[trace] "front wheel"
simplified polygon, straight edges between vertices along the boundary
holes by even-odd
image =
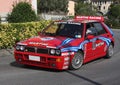
[[[77,52],[74,56],[72,60],[70,65],[70,69],[75,70],[79,69],[82,65],[83,63],[83,53],[81,52]]]
[[[107,58],[111,58],[113,56],[114,52],[114,48],[112,44],[110,44],[107,50],[105,58],[106,57]]]

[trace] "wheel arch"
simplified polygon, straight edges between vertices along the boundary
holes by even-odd
[[[82,49],[78,49],[78,52],[77,50],[74,56],[71,60],[70,62],[69,69],[74,70],[75,70],[79,69],[82,65],[84,61],[84,51]],[[76,62],[76,54],[79,54],[77,53],[81,54],[81,58],[80,56],[81,59],[79,60],[82,60],[78,67],[75,66],[74,62]]]
[[[81,52],[84,56],[84,51],[82,49],[78,49],[77,53],[78,52]]]
[[[114,48],[114,41],[111,41],[111,43],[113,46]]]

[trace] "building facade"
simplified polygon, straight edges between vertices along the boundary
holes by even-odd
[[[96,7],[101,14],[104,15],[107,13],[110,6],[113,2],[112,0],[86,0],[84,1],[92,4],[92,5]]]
[[[32,6],[32,7],[35,11],[37,15],[37,0],[0,0],[0,16],[3,20],[7,17],[8,13],[11,13],[13,8],[13,5],[15,5],[20,2],[23,1],[29,2]]]
[[[91,3],[92,5],[93,6],[97,8],[98,9],[98,13],[103,14],[101,15],[105,15],[108,11],[110,6],[113,2],[113,0],[84,0],[85,3]],[[68,7],[68,14],[66,15],[70,16],[74,16],[75,14],[75,1],[73,0],[69,0]]]
[[[66,15],[70,16],[74,16],[75,14],[75,2],[71,0],[69,0],[68,5],[68,14]]]

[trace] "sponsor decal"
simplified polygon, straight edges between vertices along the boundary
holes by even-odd
[[[66,52],[64,53],[60,54],[63,56],[75,55],[74,54],[74,52]]]
[[[54,48],[55,49],[57,47],[51,46],[47,46],[47,48]]]
[[[102,37],[98,37],[98,39],[99,39],[106,42],[107,46],[109,46],[111,42],[112,41],[108,38]]]
[[[101,43],[96,44],[96,48],[97,47],[104,45],[104,42],[99,42]]]
[[[68,21],[69,22],[55,22],[55,24],[72,24],[77,25],[81,25],[81,23]]]
[[[16,44],[20,45],[28,45],[20,42]]]
[[[37,46],[35,45],[42,45],[47,46],[49,44],[37,42],[29,42],[29,44]]]
[[[45,38],[39,38],[43,41],[47,41],[55,39],[52,37],[43,37]]]

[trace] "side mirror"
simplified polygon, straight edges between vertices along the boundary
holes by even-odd
[[[86,39],[87,38],[89,40],[94,38],[94,35],[91,34],[87,35]]]

